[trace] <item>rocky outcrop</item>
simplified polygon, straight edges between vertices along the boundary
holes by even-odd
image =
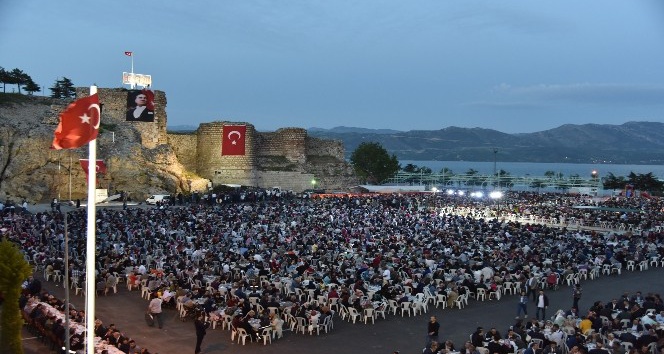
[[[71,101],[11,94],[3,94],[0,99],[0,198],[26,199],[33,202],[45,201],[54,198],[75,200],[86,198],[86,185],[85,174],[77,160],[88,157],[87,147],[69,150],[49,150],[58,121],[58,116]],[[100,134],[97,140],[97,158],[104,160],[108,168],[107,174],[98,176],[98,188],[108,188],[110,194],[125,190],[133,200],[143,200],[148,194],[188,192],[190,188],[205,188],[208,181],[187,173],[185,169],[178,161],[173,149],[167,144],[166,129],[165,97],[163,92],[155,92],[156,112],[162,120],[154,123],[133,124],[125,121],[126,89],[105,89],[98,91],[103,105]],[[82,89],[77,92],[79,96],[88,94]]]

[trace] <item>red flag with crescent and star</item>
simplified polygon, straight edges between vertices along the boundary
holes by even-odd
[[[96,174],[106,174],[107,170],[107,166],[105,164],[103,160],[96,160]],[[88,173],[89,171],[89,160],[87,159],[79,159],[80,164],[82,167],[86,175],[86,182],[87,180]]]
[[[223,135],[222,140],[222,156],[235,155],[245,155],[245,141],[246,126],[242,125],[224,125],[222,132]]]
[[[126,51],[123,53],[127,56],[133,56],[133,52],[131,51]]]
[[[77,100],[68,106],[66,110],[60,114],[60,120],[54,134],[54,139],[50,148],[57,150],[78,148],[97,138],[100,122],[100,110],[98,94],[94,94]]]

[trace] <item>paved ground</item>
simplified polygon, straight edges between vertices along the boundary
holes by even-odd
[[[261,343],[249,343],[245,346],[230,342],[230,331],[221,329],[209,330],[203,345],[204,353],[279,353],[308,354],[312,353],[331,354],[346,353],[383,354],[398,350],[402,353],[422,353],[428,316],[435,313],[441,323],[441,339],[451,339],[458,348],[478,325],[487,328],[494,326],[502,333],[513,323],[516,310],[516,297],[507,295],[499,301],[478,302],[471,299],[469,307],[462,309],[431,309],[427,315],[410,318],[390,315],[386,320],[379,320],[374,324],[350,324],[335,317],[335,328],[331,333],[312,336],[286,332],[283,338],[266,347]],[[153,354],[192,353],[195,343],[193,322],[181,322],[177,317],[175,310],[166,309],[164,330],[145,326],[143,316],[148,304],[147,300],[141,299],[138,291],[130,292],[120,284],[118,294],[97,297],[97,314],[106,324],[115,323],[121,331],[127,333],[141,345],[147,347]],[[605,276],[593,281],[583,281],[583,297],[580,303],[582,310],[586,310],[595,300],[607,301],[625,292],[664,292],[664,268],[651,269],[643,272],[625,272],[620,276]],[[566,309],[571,306],[571,290],[566,286],[557,291],[549,293],[551,305],[548,315],[552,315],[558,309]],[[29,339],[29,333],[24,330],[24,346],[26,354],[47,353],[48,349],[36,339]],[[62,298],[64,294],[63,287],[52,282],[44,282],[44,287]],[[84,297],[72,295],[72,301],[79,308],[83,307]],[[529,315],[535,314],[531,302]]]

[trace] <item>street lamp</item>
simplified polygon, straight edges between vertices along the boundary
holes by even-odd
[[[315,189],[317,181],[316,181],[314,177],[311,181],[312,187],[312,189]]]
[[[493,149],[494,157],[493,175],[494,177],[494,189],[496,188],[497,182],[496,184],[497,176],[497,155],[498,149],[496,148]]]
[[[597,196],[599,187],[598,178],[598,171],[593,169],[591,173],[593,186],[594,191],[594,195]]]

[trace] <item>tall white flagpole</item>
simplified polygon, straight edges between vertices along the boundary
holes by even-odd
[[[96,195],[96,139],[89,142],[88,171],[88,191],[87,214],[87,231],[86,254],[86,296],[87,300],[86,319],[86,354],[95,354],[94,337],[95,339],[94,326],[95,317],[96,279],[95,262],[96,250],[96,203],[95,199]],[[97,94],[97,86],[90,86],[90,95]]]
[[[131,78],[132,81],[129,88],[134,89],[136,84],[135,85],[134,70],[134,53],[132,50],[131,55]]]

